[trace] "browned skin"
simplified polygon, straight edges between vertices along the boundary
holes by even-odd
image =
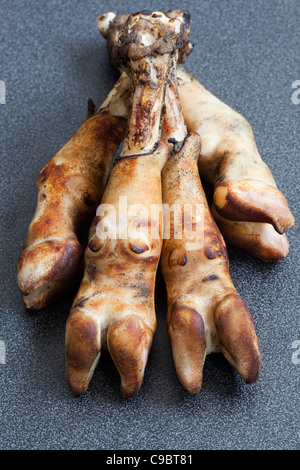
[[[199,132],[203,139],[203,148],[199,164],[201,174],[214,185],[214,203],[215,209],[221,216],[230,220],[272,224],[277,232],[281,234],[296,224],[285,197],[277,187],[271,172],[267,165],[263,162],[257,148],[251,127],[245,118],[223,103],[206,90],[199,82],[181,67],[178,72],[180,98],[182,103],[183,113],[189,131]]]
[[[221,161],[229,161],[232,154],[232,162],[228,176],[234,177],[234,167],[237,167],[238,179],[240,172],[239,155],[250,155],[250,160],[261,160],[256,148],[252,131],[245,119],[215,97],[181,67],[179,67],[179,91],[183,107],[183,112],[189,126],[190,130],[199,130],[204,142],[199,166],[200,174],[214,185],[220,175]],[[238,221],[233,221],[223,217],[213,204],[211,209],[226,242],[267,262],[274,262],[284,258],[289,253],[289,244],[286,234],[279,234],[270,223]],[[112,60],[111,52],[112,47],[118,40],[122,28],[128,16],[127,14],[117,16],[113,13],[107,13],[98,18],[97,23],[100,32],[106,39],[109,56]],[[190,18],[183,15],[181,10],[170,10],[167,14],[171,17],[181,18],[185,26],[184,47],[179,53],[179,62],[183,63],[193,48],[188,39],[190,24]],[[111,62],[117,68],[121,67],[116,59]],[[260,165],[263,170],[266,166],[261,161]],[[267,168],[267,179],[270,177],[270,172]],[[291,217],[291,226],[293,223],[293,217]]]
[[[29,227],[28,232],[18,264],[18,281],[26,308],[40,309],[59,299],[74,282],[78,277],[82,268],[83,251],[77,237],[78,232],[84,223],[88,223],[93,217],[107,178],[109,169],[114,155],[120,143],[126,128],[126,120],[120,118],[99,113],[87,120],[70,140],[43,169],[39,175],[37,182],[38,199],[36,212]]]
[[[162,246],[161,173],[169,152],[168,145],[159,142],[165,91],[169,69],[182,35],[182,27],[160,13],[152,16],[141,14],[129,16],[121,33],[121,39],[113,54],[120,54],[131,81],[130,109],[126,133],[120,158],[114,167],[92,226],[85,255],[85,273],[66,324],[66,361],[68,382],[73,393],[81,394],[86,392],[100,357],[101,349],[107,347],[121,378],[121,394],[123,398],[129,399],[136,395],[141,386],[156,324],[154,304],[155,279]],[[147,48],[142,42],[144,32],[148,32]],[[101,227],[105,233],[105,227],[111,230],[105,238],[101,237]],[[123,199],[128,207],[122,208]],[[118,218],[127,216],[121,223]],[[137,207],[138,202],[144,206]],[[159,209],[153,213],[153,208]]]
[[[248,253],[253,256],[258,258],[265,262],[276,262],[286,257],[289,252],[289,242],[286,234],[280,234],[275,230],[271,224],[232,221],[221,216],[215,208],[213,204],[211,207],[211,212],[227,244],[235,247]]]
[[[123,116],[113,115],[112,111],[124,113],[123,97],[128,86],[127,78],[122,75],[114,88],[99,110],[95,110],[94,104],[89,99],[88,117],[78,130],[41,171],[37,180],[37,207],[29,227],[23,249],[18,262],[18,282],[26,307],[32,309],[40,309],[61,298],[78,286],[82,275],[83,251],[77,237],[83,226],[91,222],[101,198],[114,155],[125,134],[126,128],[126,120]]]
[[[168,153],[168,148],[161,143],[156,150],[151,154],[134,158],[121,158],[114,168],[105,191],[102,203],[111,205],[116,212],[117,217],[125,215],[120,207],[120,197],[126,197],[128,207],[128,224],[125,230],[139,226],[142,233],[138,237],[119,239],[111,239],[101,240],[97,234],[103,217],[97,216],[92,224],[89,243],[85,253],[85,273],[67,322],[66,339],[67,377],[73,394],[86,393],[95,365],[99,361],[101,349],[107,347],[121,376],[121,393],[124,398],[131,398],[137,393],[142,383],[146,363],[156,325],[156,319],[154,307],[154,290],[157,267],[161,252],[162,228],[161,214],[150,221],[151,204],[161,205],[161,180],[160,173]],[[133,212],[130,217],[129,209],[142,198],[150,218]],[[157,234],[156,239],[151,234],[151,229]]]
[[[203,364],[208,353],[221,351],[227,359],[239,372],[246,383],[253,383],[258,379],[261,363],[260,351],[251,315],[246,304],[237,293],[230,276],[227,250],[223,239],[211,215],[199,177],[197,163],[200,147],[200,137],[196,134],[192,134],[187,137],[181,150],[167,161],[162,173],[163,203],[171,206],[176,203],[181,209],[171,221],[170,231],[171,235],[170,239],[165,238],[162,253],[161,266],[167,289],[168,303],[167,323],[172,346],[174,361],[179,380],[190,393],[197,393],[201,389]],[[198,249],[187,249],[193,234],[187,232],[181,239],[176,239],[175,222],[180,225],[182,219],[185,204],[190,204],[195,208],[197,203],[203,206],[203,242],[200,236]],[[195,220],[191,219],[191,227]]]
[[[220,351],[239,372],[246,383],[254,383],[259,375],[261,364],[260,352],[251,314],[246,304],[236,291],[230,276],[228,255],[224,240],[212,217],[200,179],[197,165],[201,147],[201,140],[197,132],[186,136],[186,130],[181,113],[181,107],[177,91],[174,71],[170,86],[166,92],[166,111],[162,137],[166,142],[170,142],[170,138],[178,141],[183,144],[180,150],[170,156],[162,172],[162,181],[163,203],[167,206],[173,217],[164,216],[164,240],[161,261],[161,267],[167,290],[168,313],[167,321],[177,375],[183,386],[191,393],[197,393],[201,389],[203,365],[207,354]],[[201,210],[197,216],[197,207]]]

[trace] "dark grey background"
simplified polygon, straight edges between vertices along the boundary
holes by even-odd
[[[6,105],[0,105],[1,158],[0,163],[1,178],[0,339],[6,345],[6,364],[0,364],[0,449],[158,449],[299,449],[299,365],[292,362],[292,341],[300,340],[299,319],[299,224],[289,232],[290,254],[285,260],[274,265],[268,265],[229,247],[232,280],[252,311],[261,348],[263,363],[259,382],[248,387],[219,355],[209,356],[205,364],[203,390],[196,396],[189,396],[177,381],[165,324],[166,300],[164,286],[159,274],[156,295],[158,326],[141,390],[134,400],[124,403],[119,396],[119,377],[109,357],[105,354],[85,396],[76,398],[71,395],[65,379],[64,330],[72,298],[36,314],[25,311],[16,282],[16,264],[36,202],[35,180],[40,170],[84,121],[89,95],[100,105],[118,77],[110,67],[104,41],[98,33],[95,22],[97,15],[110,10],[119,13],[144,9],[184,8],[192,13],[193,22],[191,36],[196,48],[185,65],[210,91],[245,116],[252,125],[261,155],[271,169],[279,188],[284,191],[298,223],[300,219],[299,194],[300,105],[292,104],[292,82],[300,80],[299,41],[300,5],[298,0],[215,1],[203,0],[146,3],[142,1],[0,0],[1,26],[0,79],[6,83]]]

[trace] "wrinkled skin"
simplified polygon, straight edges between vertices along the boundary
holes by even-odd
[[[37,204],[35,213],[29,226],[25,242],[18,263],[18,284],[23,296],[23,301],[28,309],[41,309],[58,300],[79,285],[83,267],[83,250],[78,238],[80,231],[85,224],[91,223],[103,192],[114,155],[125,134],[126,128],[126,120],[122,115],[126,108],[122,99],[128,85],[127,80],[122,76],[100,109],[96,112],[92,101],[89,102],[88,117],[74,135],[40,172],[37,181]]]

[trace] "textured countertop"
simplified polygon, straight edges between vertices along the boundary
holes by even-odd
[[[209,356],[206,361],[202,391],[194,397],[183,390],[176,377],[165,323],[166,295],[160,273],[156,288],[156,301],[158,324],[142,387],[137,397],[129,402],[123,402],[119,395],[119,377],[109,356],[104,354],[86,395],[75,398],[70,392],[65,379],[64,332],[72,298],[34,314],[24,308],[16,281],[16,264],[36,203],[36,178],[40,170],[71,136],[84,120],[89,96],[100,106],[118,76],[110,67],[104,41],[98,33],[95,22],[97,16],[106,11],[126,12],[150,8],[141,1],[115,1],[1,0],[0,78],[3,87],[0,108],[0,189],[1,193],[0,220],[0,336],[2,356],[0,366],[0,449],[101,449],[112,450],[133,449],[166,450],[213,449],[300,449],[299,407],[300,367],[297,352],[293,347],[300,339],[299,316],[299,222],[300,218],[299,195],[300,105],[292,100],[294,82],[300,80],[299,43],[300,3],[296,0],[255,0],[251,2],[228,0],[217,2],[211,0],[166,2],[163,9],[182,8],[191,11],[193,20],[191,35],[195,48],[185,67],[214,94],[246,117],[252,126],[260,153],[271,169],[278,186],[286,195],[297,222],[296,227],[289,232],[290,254],[284,261],[269,265],[229,247],[232,278],[237,289],[249,306],[253,316],[262,354],[263,363],[259,381],[254,385],[245,385],[239,375],[231,369],[220,355]],[[162,2],[151,3],[151,9],[162,9]]]

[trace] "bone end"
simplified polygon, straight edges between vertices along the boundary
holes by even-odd
[[[107,12],[97,17],[96,22],[99,33],[105,38],[107,37],[107,32],[109,28],[111,21],[113,21],[116,16],[116,13],[112,12]]]

